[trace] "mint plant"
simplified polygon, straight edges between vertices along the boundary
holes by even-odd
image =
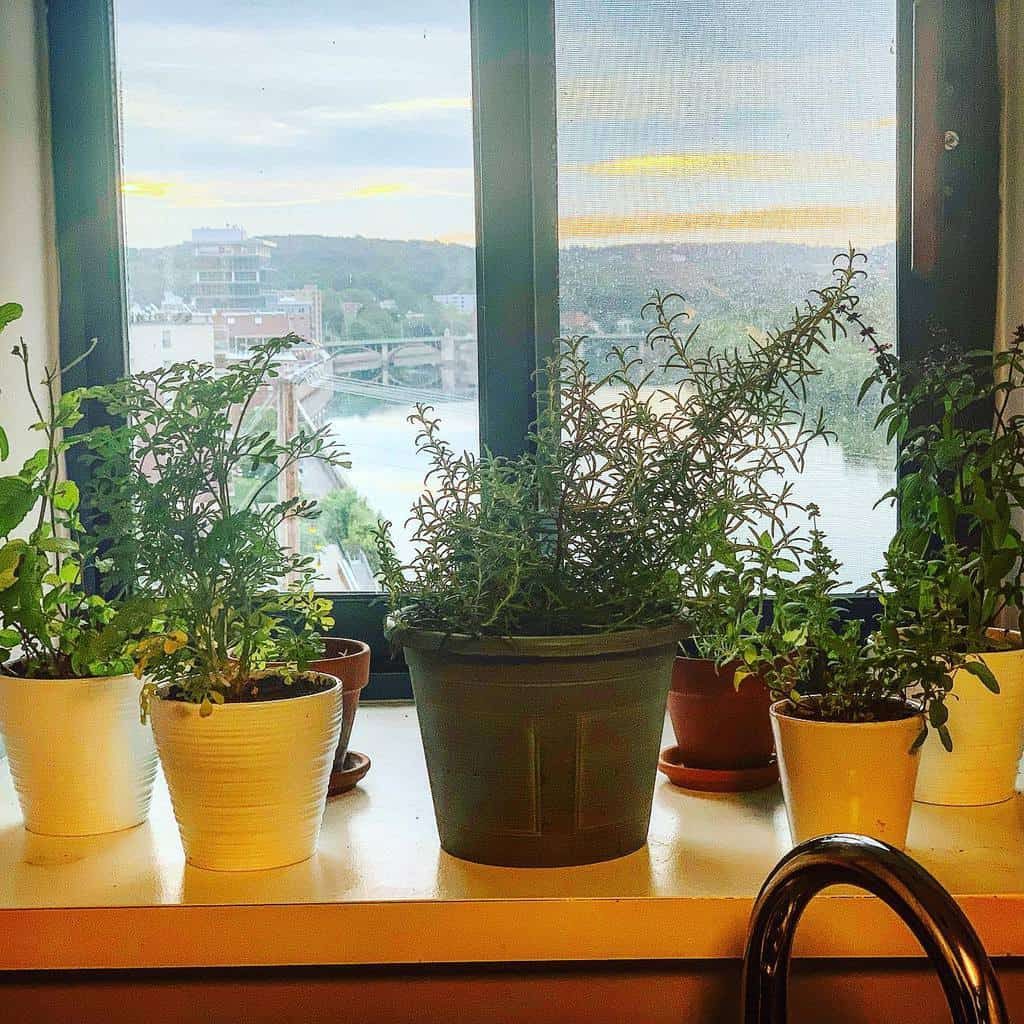
[[[104,506],[113,513],[97,528],[122,573],[137,573],[138,587],[161,602],[161,633],[135,646],[136,673],[148,679],[143,692],[143,711],[162,683],[168,697],[198,704],[205,716],[215,704],[261,699],[260,672],[272,663],[284,663],[278,671],[289,679],[320,653],[319,635],[332,624],[330,602],[316,595],[314,559],[284,547],[281,536],[288,521],[318,516],[317,502],[298,495],[279,497],[278,478],[308,460],[348,468],[344,450],[330,438],[330,425],[279,441],[268,425],[265,407],[281,356],[302,340],[290,334],[255,345],[249,357],[220,370],[208,364],[189,362],[138,374],[91,392],[122,425],[95,431],[92,449],[107,468],[101,482]]]
[[[84,437],[68,433],[82,420],[83,391],[60,392],[62,371],[56,367],[46,368],[40,391],[32,379],[28,345],[22,337],[12,350],[27,397],[37,417],[31,428],[41,435],[42,446],[28,458],[16,474],[0,476],[0,665],[18,653],[8,670],[29,678],[64,678],[117,675],[132,670],[131,647],[151,625],[156,604],[121,593],[110,601],[85,587],[86,570],[97,571],[102,578],[103,561],[89,556],[95,550],[89,542],[79,514],[79,492],[75,482],[61,477],[62,457]],[[0,331],[21,317],[23,308],[17,303],[0,304]],[[11,456],[7,436],[0,429],[0,460]]]
[[[962,352],[943,331],[937,331],[931,354],[913,363],[900,362],[885,349],[878,351],[876,371],[863,383],[862,398],[878,387],[881,403],[876,425],[899,442],[898,483],[886,497],[898,503],[899,523],[878,579],[886,622],[923,647],[948,655],[984,652],[995,647],[989,631],[1009,618],[1020,629],[1024,605],[1024,539],[1014,515],[1024,499],[1024,416],[1020,411],[1024,388],[1024,325],[1020,326],[1006,352]],[[991,689],[999,688],[984,665],[975,659],[963,665]]]

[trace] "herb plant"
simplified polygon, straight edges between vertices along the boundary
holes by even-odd
[[[886,497],[898,502],[899,524],[878,580],[886,623],[923,648],[945,657],[981,652],[994,647],[989,631],[1006,617],[1013,616],[1019,631],[1024,607],[1024,539],[1014,517],[1024,498],[1024,416],[1019,412],[1024,391],[1024,325],[1020,326],[1009,349],[1001,353],[959,351],[940,330],[931,354],[913,363],[900,362],[884,349],[877,352],[877,368],[862,387],[862,397],[878,386],[882,405],[876,423],[900,443],[898,484]],[[975,659],[962,664],[993,690],[999,689],[985,666]]]
[[[841,260],[832,283],[814,295],[786,328],[723,351],[694,352],[697,329],[681,332],[686,315],[676,311],[678,295],[657,295],[646,311],[656,319],[647,344],[661,364],[650,369],[647,351],[614,349],[610,369],[599,372],[584,359],[582,338],[565,339],[544,372],[537,404],[541,410],[526,453],[515,459],[455,452],[441,437],[439,420],[424,406],[410,419],[419,427],[417,447],[430,461],[424,493],[414,506],[410,520],[416,552],[408,566],[399,562],[386,523],[379,528],[380,579],[389,595],[395,625],[482,636],[549,635],[612,631],[678,621],[686,611],[695,573],[709,571],[708,545],[753,523],[782,519],[790,492],[773,477],[823,430],[820,420],[808,424],[798,410],[805,377],[814,372],[812,354],[845,329],[840,312],[856,304],[857,255],[851,251]]]
[[[84,438],[67,434],[82,418],[83,391],[60,393],[61,369],[46,368],[40,395],[31,375],[28,346],[22,337],[12,350],[27,396],[38,420],[31,427],[41,435],[42,445],[14,475],[0,476],[0,665],[18,651],[18,662],[8,670],[30,678],[66,678],[117,675],[131,670],[130,645],[152,623],[154,603],[136,599],[105,599],[84,586],[85,571],[103,569],[102,563],[91,558],[79,510],[79,490],[73,481],[61,478],[62,456]],[[0,330],[18,319],[24,311],[18,303],[0,304]],[[10,453],[6,435],[0,430],[0,459],[6,460]]]
[[[812,504],[807,507],[812,523],[799,577],[778,576],[774,582],[772,615],[762,634],[756,659],[747,659],[772,691],[791,701],[791,714],[820,721],[853,723],[889,720],[920,708],[927,713],[929,723],[938,730],[944,743],[949,746],[945,700],[949,686],[943,671],[923,671],[922,653],[896,632],[885,628],[863,639],[869,628],[865,621],[844,615],[843,602],[839,594],[849,586],[838,578],[841,567],[817,524],[818,508]],[[927,725],[918,738],[919,745],[927,735]]]
[[[138,571],[140,586],[162,600],[162,632],[136,646],[136,673],[149,679],[143,693],[143,709],[159,684],[169,684],[169,696],[201,705],[201,713],[208,714],[214,704],[256,699],[261,691],[257,675],[271,663],[284,663],[285,676],[320,653],[319,634],[331,625],[329,602],[316,596],[314,560],[284,547],[280,538],[286,523],[317,516],[316,502],[299,496],[278,497],[278,479],[306,460],[347,468],[345,453],[330,439],[328,426],[280,441],[266,426],[264,409],[280,356],[302,340],[291,335],[262,342],[247,358],[222,370],[194,361],[142,373],[92,392],[123,425],[97,431],[93,444],[97,457],[109,467],[103,485],[106,505],[118,514],[101,532],[116,552],[123,571]]]

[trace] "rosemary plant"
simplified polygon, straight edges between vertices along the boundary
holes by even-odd
[[[683,618],[710,561],[706,553],[715,536],[732,536],[745,525],[781,520],[792,498],[777,476],[788,462],[798,464],[810,440],[825,433],[820,417],[809,424],[798,410],[806,377],[815,372],[812,355],[844,330],[843,311],[855,306],[859,256],[851,250],[839,261],[833,282],[811,297],[786,328],[726,350],[695,354],[695,331],[679,332],[685,314],[673,313],[678,295],[657,295],[645,311],[657,321],[647,339],[650,352],[661,353],[659,367],[647,369],[646,351],[614,349],[609,369],[597,373],[584,357],[581,337],[564,340],[542,376],[538,404],[541,411],[526,453],[515,459],[455,452],[441,437],[439,419],[422,406],[411,419],[419,428],[417,447],[430,461],[424,492],[413,508],[410,521],[416,552],[408,566],[399,561],[386,523],[379,527],[380,578],[389,596],[394,625],[481,636],[581,634],[663,624]],[[656,386],[650,382],[669,378],[676,383]]]

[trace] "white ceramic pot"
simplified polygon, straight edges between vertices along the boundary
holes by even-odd
[[[953,750],[948,753],[939,742],[928,741],[923,751],[915,798],[921,802],[946,805],[981,805],[1001,802],[1013,796],[1024,737],[1024,649],[978,655],[992,671],[1000,685],[1000,694],[992,694],[975,675],[961,670],[954,674],[952,694],[947,703]],[[1019,644],[1019,633],[1010,636]]]
[[[342,686],[335,678],[327,676],[334,685],[327,691],[299,697],[216,706],[208,717],[200,717],[198,705],[161,699],[151,701],[152,724],[188,863],[204,868],[231,871],[273,868],[304,861],[314,853],[320,829],[331,768],[342,722]]]
[[[148,814],[157,761],[151,731],[139,721],[139,681],[132,675],[61,680],[29,679],[0,674],[0,728],[5,738],[10,767],[26,828],[33,833],[63,836],[93,835],[128,829],[142,822]]]
[[[855,833],[880,839],[902,850],[905,845],[921,751],[910,752],[924,722],[919,714],[895,721],[847,724],[806,720],[784,714],[790,702],[783,699],[771,707],[771,718],[790,828],[793,843],[832,833]]]

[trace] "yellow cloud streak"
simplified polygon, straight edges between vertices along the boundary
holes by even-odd
[[[663,177],[680,179],[702,177],[714,177],[753,180],[789,179],[794,180],[805,179],[813,175],[876,175],[891,170],[889,163],[856,159],[843,155],[822,153],[787,154],[766,152],[756,153],[726,152],[688,152],[668,154],[648,154],[576,165],[571,168],[588,174],[607,177]]]
[[[891,240],[895,235],[895,210],[887,206],[873,205],[770,207],[760,209],[688,212],[645,212],[633,214],[603,214],[566,216],[559,219],[559,234],[562,241],[607,241],[641,238],[676,238],[689,235],[725,235],[731,238],[760,238],[798,235],[805,239],[820,240],[824,243],[851,238],[858,244]]]
[[[449,189],[440,189],[404,182],[372,182],[352,187],[317,182],[285,182],[249,183],[219,182],[207,184],[179,182],[141,178],[134,178],[122,182],[121,191],[127,198],[162,201],[179,208],[197,207],[210,208],[281,207],[321,204],[345,200],[364,200],[396,196],[423,197],[441,197],[462,196],[460,191]]]

